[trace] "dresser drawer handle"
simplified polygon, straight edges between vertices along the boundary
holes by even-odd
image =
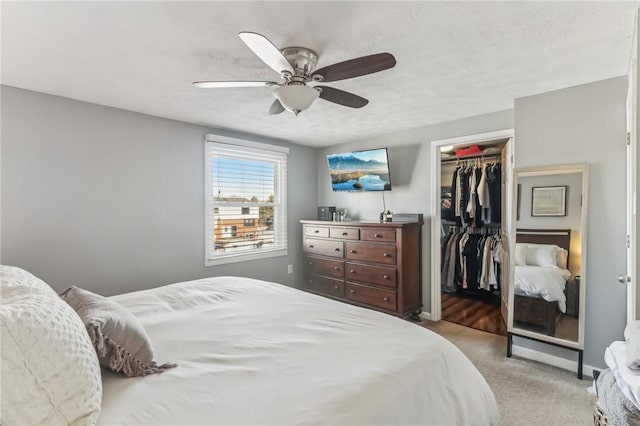
[[[383,253],[383,257],[390,257],[391,255],[387,253]]]
[[[334,289],[338,290],[336,289],[339,289],[339,287],[340,286],[336,285],[335,284]]]
[[[380,238],[383,236],[380,234],[375,233],[374,236],[376,238]]]
[[[314,248],[314,245],[309,245],[310,250],[311,249]]]
[[[335,251],[338,252],[340,251],[340,248],[335,248]]]
[[[349,271],[354,274],[356,273],[356,271],[352,269]]]
[[[389,300],[389,297],[385,297],[382,299],[386,302],[390,301]]]
[[[337,266],[334,266],[333,269],[337,271],[337,270],[341,269]]]
[[[351,289],[350,292],[351,294],[355,294],[355,290]]]
[[[352,249],[351,248],[350,253],[356,253],[356,250]]]
[[[348,232],[343,232],[342,234],[343,236],[347,236],[348,234]]]
[[[318,234],[319,232],[319,230],[315,230],[314,233]]]
[[[390,278],[389,275],[385,274],[383,276],[384,279],[389,279]]]

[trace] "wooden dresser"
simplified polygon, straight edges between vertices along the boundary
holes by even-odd
[[[388,223],[368,222],[331,222],[302,220],[305,280],[305,290],[345,302],[373,309],[402,317],[409,316],[415,317],[420,311],[422,306],[421,251],[421,230],[422,222],[392,222]]]

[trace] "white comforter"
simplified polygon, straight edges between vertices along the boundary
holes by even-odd
[[[607,365],[613,373],[616,379],[618,386],[626,397],[640,410],[640,371],[630,369],[627,365],[627,343],[623,341],[614,341],[605,351],[605,361]]]
[[[326,299],[277,284],[237,277],[216,277],[112,297],[141,320],[152,341],[158,362],[177,361],[178,367],[162,373],[141,378],[127,378],[110,373],[103,374],[104,392],[100,425],[195,425],[260,424],[283,425],[429,424],[488,425],[500,423],[495,398],[485,380],[460,350],[443,338],[419,326],[388,315]]]
[[[566,282],[571,276],[570,271],[556,267],[532,266],[515,266],[514,278],[516,293],[519,291],[529,296],[539,296],[548,301],[558,301],[559,308],[562,313],[566,313],[566,297],[564,293]]]

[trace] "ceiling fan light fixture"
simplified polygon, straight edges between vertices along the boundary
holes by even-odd
[[[274,91],[274,95],[280,102],[284,108],[292,112],[296,115],[310,107],[315,100],[319,97],[319,92],[314,88],[301,84],[289,84],[291,85],[279,86]]]

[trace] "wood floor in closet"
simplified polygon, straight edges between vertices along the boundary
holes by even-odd
[[[496,306],[495,301],[464,297],[459,296],[455,294],[442,293],[442,319],[448,321],[476,329],[496,334],[506,335],[506,326],[502,319],[499,302]]]

